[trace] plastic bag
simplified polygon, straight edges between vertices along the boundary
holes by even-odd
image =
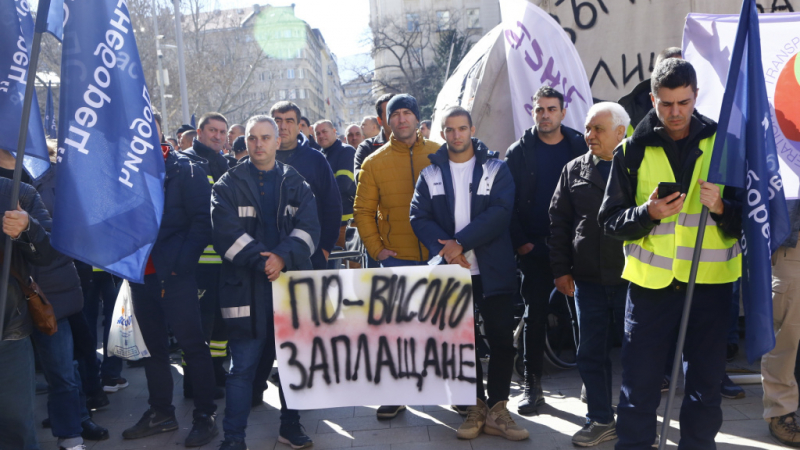
[[[115,305],[108,339],[107,350],[108,356],[117,356],[123,359],[132,360],[137,360],[151,356],[146,346],[135,316],[133,306],[131,289],[128,281],[124,280],[119,292]]]

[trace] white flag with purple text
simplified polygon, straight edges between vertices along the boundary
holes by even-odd
[[[567,34],[553,18],[539,7],[525,0],[502,0],[501,4],[502,24],[506,50],[506,54],[516,138],[520,138],[526,130],[534,125],[532,116],[533,104],[532,97],[541,86],[548,85],[564,95],[567,112],[562,124],[583,132],[587,112],[593,103],[591,90],[584,66],[576,49]]]

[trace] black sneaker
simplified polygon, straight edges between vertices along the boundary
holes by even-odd
[[[109,438],[109,433],[107,429],[94,423],[93,420],[90,418],[81,423],[82,431],[81,436],[84,440],[97,441],[101,440],[105,440]]]
[[[669,378],[665,376],[662,380],[661,387],[661,392],[668,392],[670,387],[670,380]]]
[[[137,424],[123,431],[122,435],[124,439],[137,439],[161,433],[177,430],[178,424],[174,414],[167,415],[150,408],[143,415]]]
[[[289,423],[282,423],[280,427],[278,442],[288,445],[295,449],[307,448],[313,445],[313,441],[306,435],[304,427],[298,422],[293,422]]]
[[[121,389],[128,387],[129,385],[128,381],[124,378],[119,377],[121,378],[103,380],[103,391],[107,393],[112,393],[116,392]]]
[[[391,405],[389,406],[380,406],[377,411],[376,415],[378,420],[384,420],[391,419],[397,416],[399,412],[406,409],[406,405]]]
[[[106,393],[102,390],[98,390],[94,395],[87,396],[86,403],[87,409],[91,411],[100,409],[109,406],[110,402]]]
[[[238,441],[230,439],[225,439],[221,444],[219,450],[248,450],[248,449],[244,441]]]
[[[193,426],[185,441],[185,447],[197,447],[202,446],[210,442],[214,437],[218,435],[218,429],[215,423],[215,416],[206,414],[196,414],[193,422]]]

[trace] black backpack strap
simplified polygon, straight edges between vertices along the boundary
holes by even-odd
[[[628,170],[632,187],[635,193],[638,182],[638,171],[644,157],[645,147],[637,143],[633,143],[629,137],[622,141],[622,148],[626,166]]]

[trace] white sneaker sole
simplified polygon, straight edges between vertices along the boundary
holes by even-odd
[[[297,446],[293,444],[287,439],[281,436],[278,437],[278,442],[285,444],[293,448],[294,449],[299,449],[311,447],[313,444],[313,442],[309,442],[306,444]]]

